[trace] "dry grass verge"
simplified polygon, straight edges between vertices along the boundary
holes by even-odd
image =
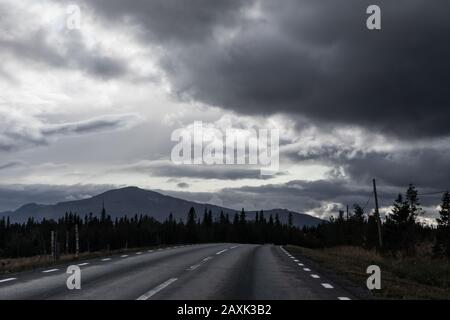
[[[296,253],[311,259],[325,269],[338,275],[348,280],[357,286],[361,287],[365,287],[367,278],[366,270],[369,265],[378,265],[381,269],[381,290],[372,290],[372,293],[375,297],[385,299],[450,299],[450,261],[447,259],[435,259],[425,256],[410,258],[402,258],[386,257],[381,255],[374,251],[369,251],[359,247],[345,246],[321,249],[310,249],[289,245],[285,248],[294,254]]]

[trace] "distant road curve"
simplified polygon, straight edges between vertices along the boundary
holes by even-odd
[[[128,300],[167,299],[189,300],[194,299],[318,299],[347,300],[355,298],[352,294],[323,277],[300,259],[291,255],[280,246],[267,245],[234,244],[220,243],[170,247],[165,249],[144,251],[82,261],[78,263],[81,269],[81,290],[69,290],[66,285],[66,281],[69,276],[66,272],[68,264],[54,267],[15,274],[0,276],[0,299],[124,299]]]

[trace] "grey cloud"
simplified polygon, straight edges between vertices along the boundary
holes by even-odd
[[[22,38],[8,38],[0,36],[0,48],[2,52],[9,53],[15,58],[20,57],[22,61],[26,60],[52,67],[59,68],[65,68],[81,70],[91,75],[104,79],[109,79],[124,76],[128,74],[128,63],[121,59],[103,53],[99,50],[88,49],[84,43],[80,33],[73,31],[67,34],[63,42],[57,45],[49,41],[45,30],[39,29]]]
[[[71,123],[55,124],[48,125],[42,129],[43,134],[48,135],[74,134],[80,134],[106,130],[111,130],[125,127],[129,126],[138,121],[139,117],[133,114],[119,114],[117,115],[106,115],[102,117],[76,122]]]
[[[21,161],[11,161],[6,163],[0,164],[0,170],[4,170],[18,167],[22,166],[24,163]]]
[[[284,172],[279,172],[274,175],[261,175],[260,169],[250,167],[230,165],[178,165],[163,161],[149,162],[151,161],[144,161],[133,164],[119,167],[113,170],[120,171],[135,171],[148,174],[154,176],[174,178],[189,178],[210,179],[229,180],[252,179],[270,179],[280,175],[284,175]]]
[[[286,183],[276,184],[268,184],[260,186],[247,186],[236,188],[225,188],[214,193],[200,192],[171,191],[163,190],[163,193],[193,201],[204,202],[221,205],[238,210],[243,207],[249,210],[259,210],[263,208],[284,208],[300,212],[312,212],[319,217],[327,218],[331,215],[336,216],[339,210],[345,210],[346,204],[352,210],[353,204],[358,204],[365,208],[366,213],[373,212],[374,204],[371,181],[364,184],[357,184],[347,180],[335,179],[333,180],[320,180],[314,181],[294,180]],[[398,188],[380,184],[378,191],[380,207],[387,207],[391,205],[399,193],[404,193],[407,186]],[[421,203],[427,208],[426,217],[430,217],[436,214],[434,207],[440,203],[440,195],[434,196],[419,196]]]
[[[189,188],[190,185],[189,184],[184,182],[181,182],[177,184],[177,187],[185,189],[183,188]]]
[[[12,113],[8,112],[8,110],[0,109],[0,150],[7,151],[12,151],[26,147],[48,145],[49,139],[71,134],[86,134],[103,131],[120,129],[129,127],[135,124],[140,120],[139,116],[132,114],[123,114],[107,115],[91,119],[68,123],[52,124],[47,123],[40,119],[20,112]]]

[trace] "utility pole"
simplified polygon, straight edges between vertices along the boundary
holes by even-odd
[[[69,231],[66,230],[66,236],[65,251],[66,256],[69,252]]]
[[[378,232],[379,244],[380,250],[382,247],[382,242],[381,225],[381,221],[379,212],[378,199],[376,185],[376,181],[377,180],[373,179],[373,187],[375,203],[375,213],[377,222]]]
[[[79,254],[79,239],[78,224],[75,224],[75,257],[78,258]]]
[[[51,234],[51,245],[50,243],[51,249],[50,247],[51,251],[51,256],[53,261],[55,261],[55,233],[52,229]]]
[[[346,208],[346,220],[350,219],[349,218],[349,207],[347,203]]]

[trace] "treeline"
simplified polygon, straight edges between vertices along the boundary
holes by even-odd
[[[376,248],[382,252],[394,255],[401,254],[410,256],[415,254],[419,244],[430,244],[432,248],[432,253],[437,256],[450,256],[450,195],[448,191],[444,193],[440,207],[439,216],[436,220],[436,226],[420,223],[419,218],[424,212],[420,205],[417,189],[411,184],[403,195],[400,193],[392,205],[392,210],[386,215],[386,219],[381,224],[381,244],[378,231],[377,218],[373,213],[367,215],[359,204],[355,204],[352,213],[348,218],[344,217],[344,212],[340,211],[337,218],[331,219],[329,223],[324,224],[303,230],[303,245],[312,248],[342,245],[353,245],[371,249]]]
[[[315,248],[343,245],[360,246],[369,249],[377,248],[381,252],[395,255],[399,254],[414,255],[419,244],[431,244],[433,255],[450,257],[450,195],[448,191],[443,195],[436,227],[420,223],[418,217],[424,213],[419,202],[418,193],[414,185],[410,185],[404,195],[400,194],[394,202],[391,211],[381,223],[381,247],[376,216],[372,213],[366,214],[360,205],[355,204],[349,217],[345,217],[343,211],[339,212],[338,217],[316,226],[299,228],[294,226],[291,213],[287,224],[282,224],[278,216],[266,216],[262,210],[249,220],[244,209],[239,213],[229,214],[222,212],[214,218],[211,211],[206,210],[200,215],[191,207],[184,222],[180,220],[176,221],[171,213],[163,223],[147,215],[124,216],[113,220],[104,209],[99,216],[91,214],[82,217],[73,213],[67,213],[57,221],[45,219],[36,222],[32,217],[25,223],[10,223],[9,218],[0,219],[0,257],[21,257],[50,254],[51,240],[51,233],[54,232],[57,251],[62,254],[75,252],[75,225],[79,229],[79,252],[86,252],[123,249],[149,246],[191,243],[222,242],[292,244]]]
[[[288,225],[283,225],[280,221],[278,215],[265,217],[263,210],[258,212],[254,218],[249,220],[243,208],[241,212],[232,215],[221,212],[219,216],[213,219],[213,212],[206,210],[199,216],[192,207],[187,214],[186,222],[175,220],[171,213],[165,222],[160,222],[147,215],[138,215],[113,219],[108,215],[105,208],[98,217],[92,213],[83,217],[73,213],[67,213],[57,221],[45,219],[37,221],[30,217],[26,223],[10,223],[8,218],[0,219],[0,257],[23,257],[37,255],[49,255],[51,250],[51,233],[54,232],[57,251],[61,254],[75,252],[75,225],[77,225],[79,240],[79,252],[90,252],[94,251],[123,249],[150,246],[189,243],[222,242],[257,243],[273,243],[277,244],[290,243],[301,244],[303,232],[292,225],[292,216],[290,216]]]

